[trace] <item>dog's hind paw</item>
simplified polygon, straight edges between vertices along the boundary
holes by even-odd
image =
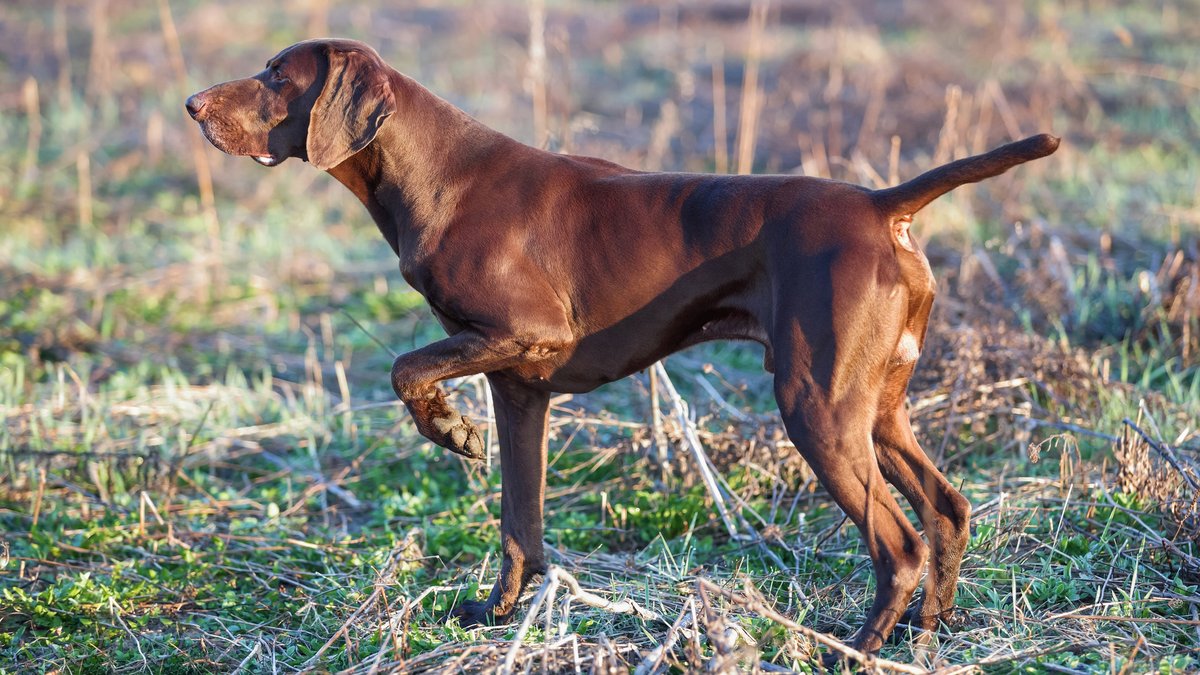
[[[966,612],[956,606],[937,614],[919,615],[919,606],[907,610],[898,621],[898,628],[910,627],[915,630],[931,632],[952,632],[958,630],[968,623],[968,617]],[[896,636],[902,631],[898,631],[892,635]]]

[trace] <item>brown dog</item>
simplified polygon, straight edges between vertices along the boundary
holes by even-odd
[[[899,186],[881,190],[807,177],[705,175],[637,172],[603,160],[554,154],[526,146],[486,127],[385,64],[369,46],[348,40],[315,40],[288,47],[255,76],[218,85],[189,97],[186,108],[216,148],[272,166],[296,156],[335,176],[363,202],[399,259],[403,278],[424,296],[450,337],[396,358],[391,373],[393,387],[425,437],[455,452],[478,458],[483,449],[475,426],[446,403],[439,381],[484,372],[494,393],[503,485],[501,504],[502,570],[487,601],[465,603],[454,612],[465,624],[508,621],[528,580],[545,569],[542,525],[549,393],[584,392],[640,370],[675,351],[711,339],[759,341],[788,434],[830,494],[859,528],[873,561],[878,593],[853,644],[868,653],[878,649],[906,610],[933,547],[923,594],[909,621],[931,629],[953,609],[959,568],[968,538],[970,505],[929,460],[913,436],[905,406],[906,387],[921,350],[935,287],[929,264],[908,232],[913,214],[937,197],[964,183],[976,182],[1055,151],[1059,139],[1043,134],[935,169]],[[930,540],[926,546],[886,487],[889,481],[911,502]]]

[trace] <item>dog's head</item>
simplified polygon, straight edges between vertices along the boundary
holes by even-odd
[[[239,156],[249,156],[265,166],[276,166],[289,157],[299,157],[324,170],[333,168],[368,145],[374,139],[381,125],[397,109],[387,66],[372,48],[355,40],[309,40],[288,47],[267,62],[265,69],[250,77],[219,84],[187,98],[186,108],[211,143],[223,152]]]

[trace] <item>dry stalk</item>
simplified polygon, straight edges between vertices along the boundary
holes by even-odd
[[[632,600],[627,599],[617,602],[610,601],[583,589],[575,577],[560,567],[551,565],[545,576],[543,583],[532,600],[524,620],[514,636],[510,647],[498,672],[502,675],[512,674],[524,638],[544,603],[547,607],[546,611],[547,639],[549,638],[552,621],[551,615],[554,596],[560,584],[566,586],[568,595],[563,604],[562,613],[564,617],[569,609],[569,600],[576,600],[587,606],[619,614],[631,614],[645,621],[663,621],[660,614],[642,607]],[[565,621],[560,621],[558,627],[559,638],[565,636],[567,626]]]
[[[110,38],[108,14],[108,0],[91,0],[91,11],[92,40],[85,94],[89,101],[94,103],[111,96],[111,74],[114,70],[114,57]]]
[[[59,0],[55,1],[52,25],[52,42],[57,68],[57,78],[56,82],[58,103],[60,107],[65,108],[69,106],[72,98],[71,87],[71,63],[69,47],[66,8],[66,0]]]
[[[719,43],[714,43],[710,48],[710,55],[712,74],[714,156],[715,172],[722,174],[728,173],[729,168],[728,137],[726,114],[726,82],[724,68],[724,55]]]
[[[547,573],[545,580],[532,600],[524,620],[514,636],[510,647],[501,666],[498,670],[499,675],[509,675],[513,672],[516,659],[525,636],[542,606],[548,598],[552,598],[547,605],[547,614],[551,614],[554,595],[560,582],[554,568]]]
[[[572,65],[571,56],[570,33],[565,27],[560,26],[552,34],[552,45],[558,53],[557,61],[561,66],[557,80],[556,89],[560,94],[559,99],[561,103],[558,113],[558,127],[560,131],[559,151],[565,154],[572,154],[574,145],[574,130],[571,122],[574,98],[571,91],[572,81]]]
[[[390,354],[393,359],[399,356],[397,352],[384,343],[377,337],[365,328],[355,317],[345,310],[343,308],[342,313],[362,331],[366,335],[379,346]]]
[[[146,127],[147,162],[151,166],[157,165],[161,160],[163,155],[164,133],[164,121],[162,113],[158,110],[153,110],[148,115]]]
[[[804,174],[809,176],[825,178],[831,178],[830,160],[823,140],[817,134],[801,134],[800,141],[802,146],[807,146],[807,151],[802,160]]]
[[[726,498],[737,501],[741,508],[751,511],[749,505],[732,490],[726,492],[727,484],[715,474],[713,465],[704,450],[695,423],[688,415],[687,404],[678,393],[660,360],[651,370],[662,381],[675,412],[677,422],[684,436],[684,441],[692,451],[702,478],[732,539],[740,541],[751,541],[757,544],[761,552],[786,574],[790,572],[789,567],[767,546],[767,539],[740,513],[731,515],[726,503]],[[698,375],[697,380],[706,388],[716,401],[745,421],[749,418],[725,402],[706,379]],[[798,591],[802,598],[804,592]]]
[[[649,371],[649,392],[651,407],[651,419],[652,437],[655,450],[655,458],[661,475],[665,478],[669,465],[669,443],[664,430],[660,405],[661,393],[656,369],[652,368]]]
[[[695,599],[688,597],[683,610],[675,622],[668,631],[662,643],[651,651],[636,668],[634,675],[649,675],[657,671],[668,653],[672,650],[681,633],[681,627],[687,619],[694,619],[695,611]]]
[[[38,482],[33,504],[31,509],[32,517],[30,531],[36,530],[42,506],[46,481],[46,470],[43,468],[39,468],[38,475]]]
[[[758,82],[759,67],[762,55],[762,41],[770,0],[754,0],[748,20],[749,30],[749,49],[746,60],[739,117],[739,127],[737,143],[737,174],[750,174],[753,165],[761,94]]]
[[[547,81],[546,66],[545,28],[545,13],[544,0],[530,0],[528,13],[530,22],[529,55],[527,82],[533,101],[534,147],[545,148],[549,141],[548,124]]]
[[[634,601],[628,599],[617,602],[610,601],[583,589],[576,578],[558,566],[551,566],[548,575],[552,575],[567,587],[571,597],[587,606],[618,614],[631,614],[645,621],[663,621],[662,617],[658,613],[643,607]],[[561,625],[560,632],[565,629]]]
[[[493,469],[493,445],[499,441],[495,438],[498,432],[493,398],[490,383],[487,382],[485,376],[481,375],[479,377],[483,382],[483,391],[488,423],[485,438],[485,469],[487,474],[490,475]]]
[[[892,135],[890,143],[887,183],[890,186],[896,186],[899,182],[898,170],[901,142],[900,136]]]
[[[694,377],[695,381],[699,384],[718,406],[727,412],[734,418],[740,422],[749,422],[753,421],[751,417],[734,407],[725,400],[703,374],[696,374]]]
[[[828,110],[825,128],[827,154],[837,162],[843,159],[842,135],[843,115],[841,95],[845,80],[845,72],[843,60],[844,45],[846,38],[846,30],[837,27],[833,32],[834,37],[833,54],[829,61],[827,82],[823,92],[823,99]]]
[[[208,232],[211,259],[210,266],[211,286],[220,287],[224,285],[224,272],[220,223],[217,215],[211,168],[200,137],[196,132],[186,134],[192,155],[202,209]],[[168,56],[177,82],[182,84],[187,82],[186,66],[180,41],[169,4],[166,0],[157,0],[163,37],[168,49]]]
[[[1017,117],[997,80],[992,79],[987,82],[986,87],[991,99],[1000,115],[1007,133],[1011,140],[1021,139],[1024,135]]]
[[[195,429],[187,439],[183,449],[172,461],[169,470],[168,476],[170,480],[166,490],[165,498],[168,511],[176,493],[176,485],[182,474],[185,460],[189,457],[194,447],[195,441],[204,427],[217,399],[212,399],[206,407]]]
[[[1141,617],[1086,614],[1069,612],[1052,615],[1046,619],[1072,619],[1092,621],[1132,623],[1144,623],[1170,625],[1193,626],[1200,626],[1200,620],[1190,619],[1174,619],[1162,617]]]
[[[660,360],[653,367],[665,390],[668,398],[672,404],[676,418],[686,443],[696,458],[698,470],[716,505],[720,516],[731,538],[740,539],[741,535],[729,513],[722,490],[718,484],[709,461],[697,436],[694,425],[688,417],[687,406],[676,390]]]
[[[978,113],[977,120],[972,125],[974,131],[969,151],[971,155],[979,154],[985,151],[995,106],[993,101],[987,94],[986,85],[979,85],[975,91],[974,98],[978,107]]]
[[[90,157],[85,149],[80,149],[76,156],[78,221],[81,227],[91,227],[93,223],[93,194],[91,172]]]
[[[875,170],[862,152],[856,149],[851,152],[850,162],[857,171],[863,184],[870,184],[877,188],[889,187],[884,178]]]
[[[25,114],[28,121],[28,133],[24,159],[22,165],[20,184],[22,188],[29,186],[36,176],[38,168],[38,157],[42,132],[42,124],[40,108],[40,100],[38,81],[32,76],[26,79],[22,87],[22,100]]]
[[[887,85],[890,78],[887,73],[882,71],[877,74],[872,83],[871,89],[855,144],[855,150],[861,152],[864,148],[864,144],[874,137],[885,102]]]
[[[715,610],[710,601],[705,587],[697,585],[697,594],[699,598],[704,621],[705,630],[709,643],[713,649],[713,655],[705,665],[705,670],[716,673],[732,673],[737,672],[738,668],[736,649],[738,636],[733,624]]]
[[[461,588],[450,586],[432,586],[427,588],[415,598],[405,602],[395,619],[391,618],[389,612],[389,633],[380,643],[380,647],[371,661],[371,667],[367,670],[368,675],[372,675],[380,670],[383,657],[387,651],[389,643],[393,651],[399,659],[404,659],[408,650],[407,629],[414,609],[420,606],[426,597],[434,593],[443,592],[461,592]]]
[[[340,394],[343,402],[349,403],[351,399],[346,371],[344,364],[342,360],[335,360],[334,367],[337,382]],[[352,441],[355,434],[353,423],[353,416],[348,410],[349,406],[347,406],[347,411],[343,413],[342,421],[344,429],[351,434]]]
[[[256,640],[253,645],[252,649],[233,671],[235,673],[239,673],[246,669],[250,663],[258,654],[262,646],[262,642],[257,640]]]
[[[958,114],[962,96],[961,88],[956,85],[949,85],[946,90],[945,100],[946,104],[946,111],[937,146],[933,158],[933,165],[941,165],[950,160],[954,153],[954,148],[957,142],[957,136]]]
[[[114,620],[126,634],[137,650],[142,666],[142,670],[147,672],[151,670],[149,662],[141,646],[141,640],[135,635],[121,616],[121,609],[114,598],[110,596],[108,599],[108,609],[111,616]]]

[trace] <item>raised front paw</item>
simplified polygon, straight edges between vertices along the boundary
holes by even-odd
[[[486,455],[483,441],[477,427],[466,417],[452,411],[449,416],[434,418],[432,422],[439,438],[434,440],[444,447],[458,454],[471,459],[483,459]]]
[[[403,394],[402,399],[409,410],[419,432],[429,440],[460,455],[473,459],[481,459],[485,457],[485,447],[480,434],[474,424],[448,404],[443,393],[438,388],[429,388],[423,391],[411,391],[397,386],[397,391]]]

